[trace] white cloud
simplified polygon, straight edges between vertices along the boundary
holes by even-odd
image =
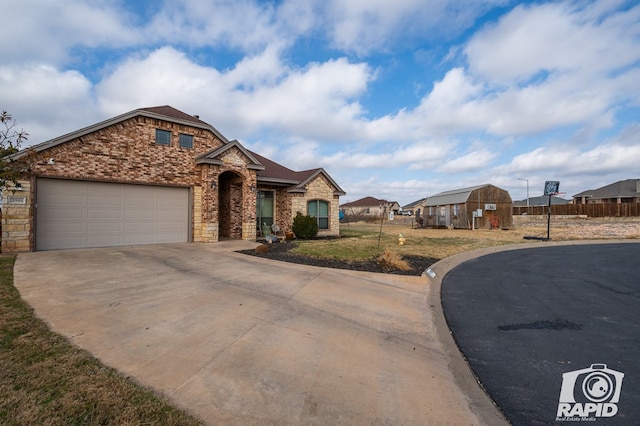
[[[497,154],[486,149],[480,149],[469,153],[446,162],[437,168],[438,171],[451,174],[454,173],[460,173],[476,171],[488,168],[489,164],[497,157]]]
[[[273,3],[264,3],[247,0],[225,1],[209,1],[178,0],[162,2],[162,7],[150,22],[146,31],[152,39],[164,44],[168,43],[197,46],[226,45],[233,48],[239,48],[245,51],[251,51],[262,50],[268,43],[276,37],[276,31],[274,27],[275,11]]]
[[[373,50],[388,50],[398,43],[412,44],[417,40],[432,39],[435,32],[440,37],[451,38],[472,25],[477,17],[490,7],[507,3],[503,0],[458,0],[454,2],[442,0],[398,0],[391,2],[387,0],[332,0],[327,3],[327,29],[336,47],[363,55]]]
[[[103,110],[113,114],[145,105],[158,105],[169,104],[190,112],[195,109],[214,124],[223,122],[231,138],[246,138],[259,130],[280,131],[286,135],[295,134],[296,138],[337,141],[355,137],[362,112],[360,104],[354,100],[365,91],[372,74],[366,64],[353,64],[344,59],[331,60],[298,69],[286,67],[269,48],[260,55],[242,60],[234,69],[222,71],[192,63],[183,53],[166,46],[142,58],[131,58],[115,69],[113,73],[98,85],[97,91]]]
[[[631,146],[617,141],[596,146],[584,151],[572,146],[554,146],[540,147],[514,157],[509,164],[496,169],[500,172],[510,174],[526,174],[532,172],[538,173],[543,172],[551,172],[567,176],[583,174],[603,174],[621,172],[633,173],[640,162],[640,143]]]
[[[610,2],[612,9],[604,9],[605,2],[598,2],[581,9],[582,3],[555,2],[528,6],[520,5],[501,19],[497,25],[488,27],[474,36],[465,49],[471,72],[491,82],[508,85],[534,78],[541,72],[569,72],[589,75],[602,73],[607,74],[612,71],[633,63],[640,59],[640,47],[636,39],[640,33],[640,5],[619,15],[616,11],[617,4]],[[593,13],[596,7],[600,9],[597,14]]]
[[[128,24],[131,17],[126,11],[116,8],[117,4],[111,1],[97,2],[90,2],[79,0],[67,0],[58,2],[38,0],[21,0],[2,6],[2,43],[0,43],[0,58],[10,58],[14,62],[21,61],[41,63],[48,62],[59,64],[68,59],[71,54],[71,49],[78,46],[88,47],[105,46],[121,46],[131,44],[140,38],[139,32]]]
[[[0,67],[0,93],[2,93],[2,108],[10,112],[18,122],[18,126],[24,128],[30,135],[25,147],[94,123],[98,119],[99,114],[92,100],[90,83],[86,78],[76,71],[61,71],[51,66],[45,65],[9,65]]]

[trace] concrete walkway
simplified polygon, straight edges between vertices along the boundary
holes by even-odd
[[[15,268],[15,284],[22,296],[51,327],[114,368],[171,398],[175,403],[211,424],[499,424],[504,421],[475,383],[460,384],[453,374],[465,364],[449,366],[452,349],[445,347],[436,328],[433,306],[437,306],[428,278],[366,273],[312,267],[271,261],[232,252],[238,249],[256,247],[254,242],[230,241],[217,244],[180,244],[26,253],[19,256]]]

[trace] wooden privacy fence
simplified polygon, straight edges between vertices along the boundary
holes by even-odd
[[[609,203],[605,204],[579,204],[551,205],[551,215],[585,215],[589,217],[633,217],[640,216],[640,203]],[[528,207],[513,207],[513,215],[520,215],[525,214],[532,215],[547,215],[548,206],[532,206]]]

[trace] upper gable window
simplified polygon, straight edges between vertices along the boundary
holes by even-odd
[[[166,130],[156,129],[156,143],[161,145],[165,145],[169,146],[171,143],[171,132]]]
[[[193,135],[181,134],[179,135],[180,143],[180,147],[185,148],[192,149],[193,147]]]

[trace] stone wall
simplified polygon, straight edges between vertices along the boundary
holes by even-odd
[[[307,193],[294,193],[292,200],[292,215],[294,218],[298,211],[304,214],[308,214],[307,206],[307,202],[313,200],[321,200],[329,203],[329,230],[320,230],[319,235],[339,235],[339,196],[334,195],[335,189],[324,176],[321,174],[307,184]]]
[[[20,181],[19,191],[11,183],[3,193],[2,222],[2,252],[21,252],[30,251],[33,244],[32,220],[31,219],[33,211],[33,188],[30,181]]]

